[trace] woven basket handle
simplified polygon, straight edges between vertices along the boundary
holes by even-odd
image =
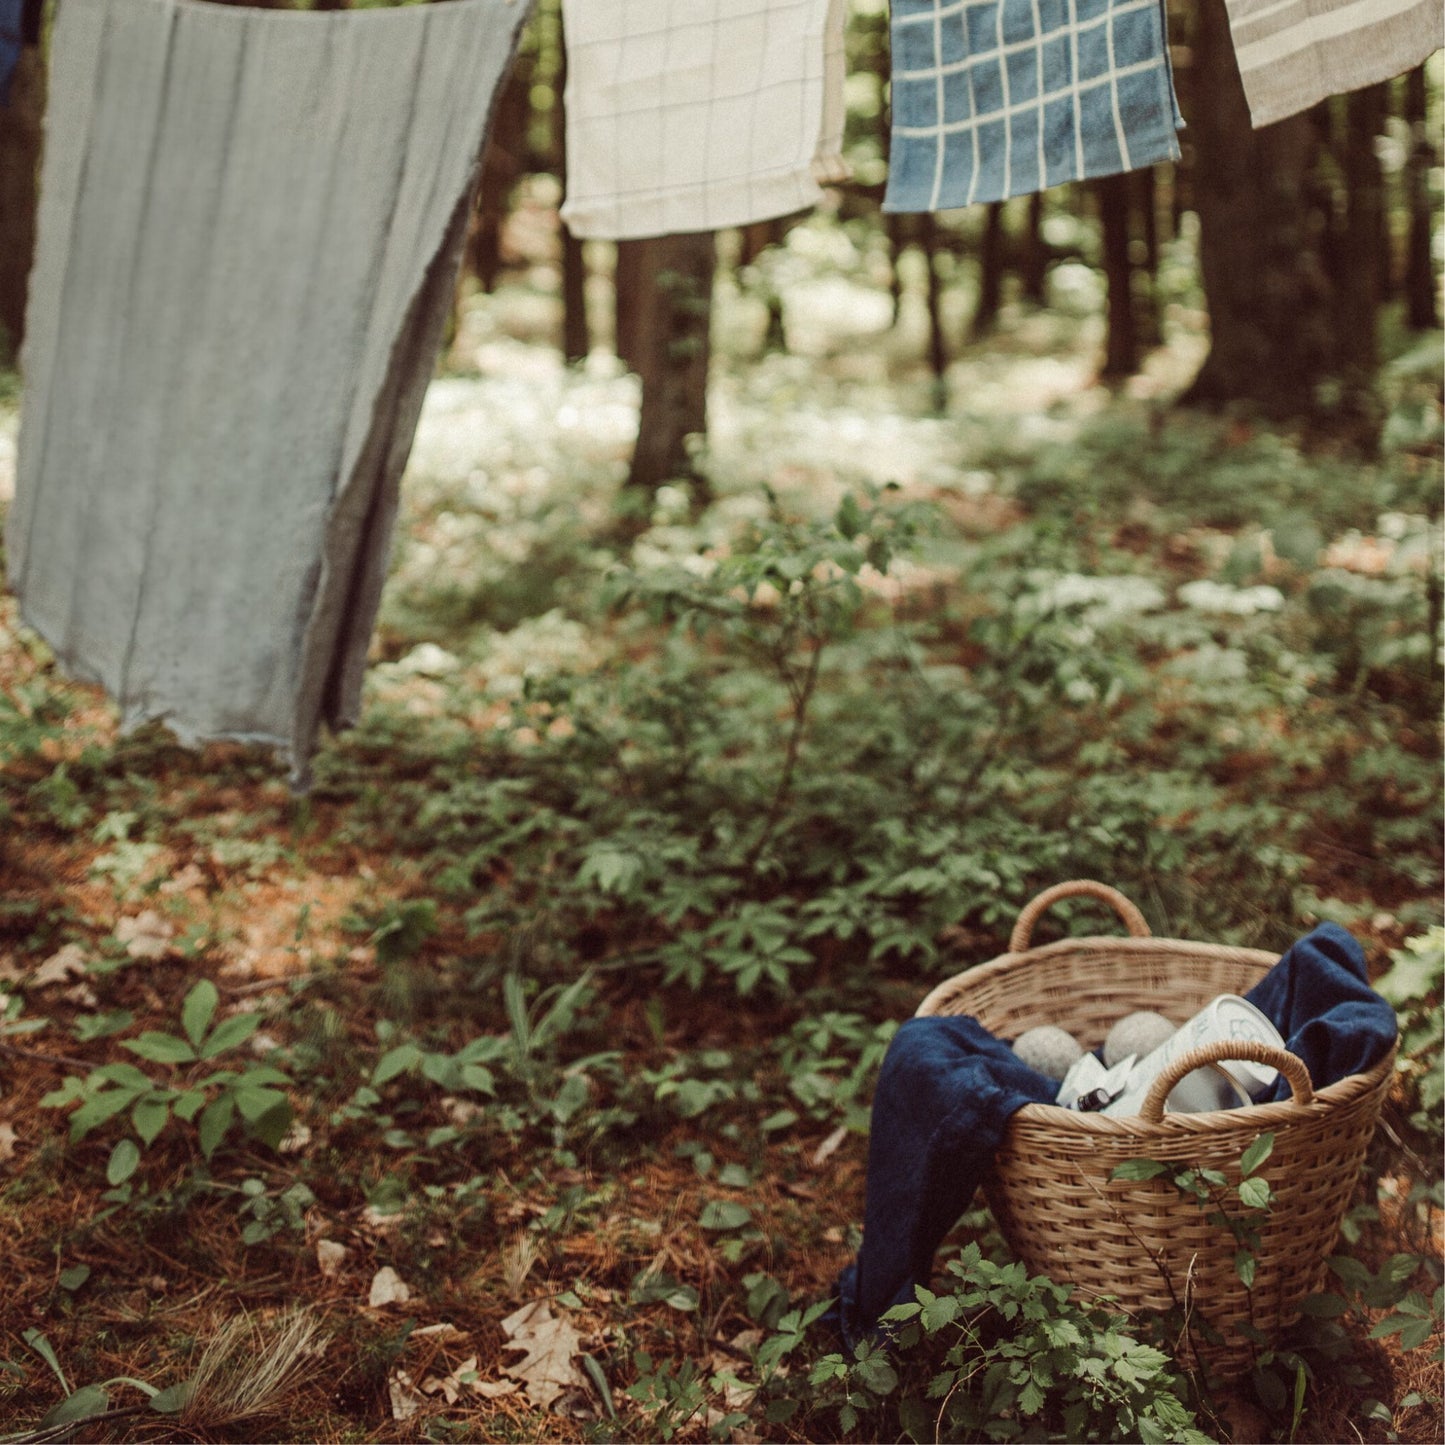
[[[1033,928],[1040,916],[1054,903],[1065,898],[1079,896],[1091,897],[1109,904],[1119,916],[1132,937],[1150,937],[1150,929],[1140,910],[1121,893],[1104,883],[1080,879],[1061,883],[1047,889],[1035,897],[1021,912],[1011,935],[1009,949],[1011,953],[1025,952],[1030,946]]]
[[[1290,1084],[1294,1103],[1304,1105],[1313,1100],[1312,1083],[1306,1066],[1297,1056],[1275,1045],[1251,1040],[1219,1040],[1188,1051],[1172,1061],[1153,1081],[1141,1107],[1139,1117],[1144,1123],[1160,1122],[1167,1096],[1185,1075],[1197,1069],[1228,1060],[1250,1061],[1271,1067],[1284,1074]]]

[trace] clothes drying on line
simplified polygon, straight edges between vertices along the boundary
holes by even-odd
[[[1179,155],[1176,131],[1182,123],[1173,92],[1162,0],[892,0],[892,121],[885,211],[934,211],[1005,199],[1071,181],[1135,170]]]
[[[24,615],[72,675],[102,683],[119,704],[125,728],[161,718],[186,742],[235,738],[284,748],[302,784],[319,726],[352,723],[385,569],[400,477],[448,314],[493,98],[508,67],[527,5],[489,0],[346,12],[285,12],[166,0],[63,0],[56,18],[35,269],[29,295],[16,493],[6,529],[10,579]]]
[[[713,230],[786,215],[814,206],[823,196],[818,181],[836,181],[848,175],[842,160],[845,0],[565,0],[567,192],[561,214],[574,236],[615,240]]]
[[[1383,81],[1414,68],[1445,43],[1445,12],[1438,0],[1226,0],[1230,29],[1253,125],[1258,128],[1304,110],[1327,97]]]

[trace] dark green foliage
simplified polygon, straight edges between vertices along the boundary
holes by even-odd
[[[842,1430],[850,1435],[869,1417],[886,1421],[885,1401],[898,1394],[897,1426],[910,1441],[1120,1440],[1208,1442],[1185,1402],[1187,1389],[1165,1353],[1141,1341],[1125,1317],[1101,1308],[1082,1308],[1067,1289],[1041,1277],[1030,1277],[1020,1263],[999,1264],[985,1257],[977,1244],[971,1244],[946,1267],[946,1290],[936,1293],[919,1285],[914,1302],[896,1306],[884,1317],[891,1331],[888,1346],[860,1343],[851,1357],[827,1354],[814,1363],[808,1383],[836,1410]]]

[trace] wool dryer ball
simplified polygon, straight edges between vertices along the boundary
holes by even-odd
[[[1163,1043],[1176,1032],[1176,1025],[1155,1011],[1139,1011],[1127,1015],[1117,1021],[1108,1034],[1103,1047],[1103,1057],[1106,1067],[1111,1067],[1132,1053],[1141,1059]]]
[[[1078,1041],[1063,1029],[1049,1024],[1032,1028],[1020,1035],[1013,1045],[1014,1052],[1019,1059],[1041,1073],[1055,1080],[1062,1081],[1070,1068],[1084,1051]]]

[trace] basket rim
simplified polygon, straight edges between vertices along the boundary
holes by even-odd
[[[1258,964],[1267,970],[1279,961],[1280,954],[1258,949],[1157,936],[1086,935],[1065,938],[1017,952],[1008,952],[954,973],[935,986],[920,1003],[916,1012],[920,1015],[936,996],[946,996],[943,991],[956,988],[966,980],[969,984],[982,984],[1025,963],[1044,962],[1051,958],[1072,952],[1137,954],[1160,953],[1199,957],[1216,957],[1228,962]]]
[[[1235,1109],[1166,1114],[1151,1124],[1136,1116],[1118,1116],[1074,1111],[1054,1104],[1025,1103],[1009,1118],[1006,1134],[1022,1125],[1046,1128],[1059,1137],[1090,1138],[1105,1148],[1111,1140],[1164,1142],[1199,1135],[1300,1123],[1347,1106],[1389,1084],[1398,1047],[1398,1034],[1387,1053],[1369,1069],[1316,1089],[1309,1104],[1298,1104],[1291,1099]],[[957,1007],[971,988],[984,986],[1025,966],[1070,954],[1164,954],[1257,965],[1265,972],[1279,961],[1279,954],[1257,949],[1156,936],[1083,935],[1004,954],[957,973],[935,986],[917,1006],[915,1017],[946,1013],[965,1014],[968,1010]],[[943,1011],[935,1005],[945,1001],[955,1006]]]
[[[1008,1129],[1029,1124],[1047,1129],[1056,1136],[1091,1137],[1102,1147],[1115,1140],[1163,1142],[1232,1131],[1251,1132],[1300,1123],[1328,1115],[1386,1087],[1393,1072],[1397,1046],[1393,1043],[1388,1053],[1366,1072],[1351,1075],[1315,1091],[1309,1104],[1297,1104],[1291,1099],[1239,1108],[1164,1115],[1152,1124],[1137,1116],[1119,1116],[1080,1112],[1051,1104],[1025,1104],[1010,1117]]]

